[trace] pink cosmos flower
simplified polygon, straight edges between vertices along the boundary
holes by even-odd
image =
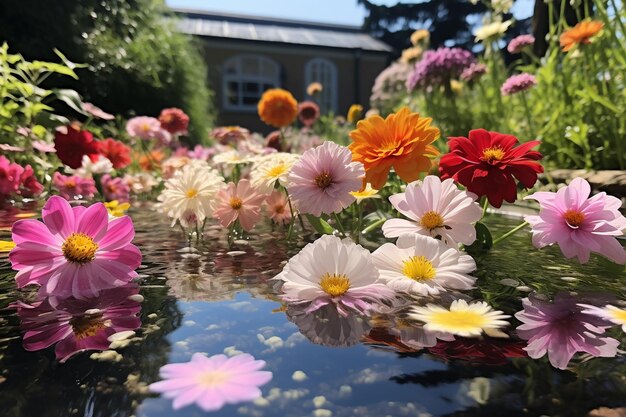
[[[200,353],[194,353],[190,362],[168,364],[160,368],[160,375],[163,380],[149,385],[151,391],[164,394],[165,398],[173,398],[173,409],[177,410],[193,403],[197,404],[204,411],[217,411],[226,404],[235,404],[254,400],[262,395],[258,387],[267,383],[272,379],[272,373],[268,371],[260,371],[265,365],[265,361],[259,360],[248,354],[240,354],[229,358],[222,354],[208,357]]]
[[[96,295],[102,290],[123,285],[137,276],[135,269],[141,264],[141,253],[138,248],[131,244],[134,234],[132,220],[127,216],[119,217],[109,222],[107,208],[100,202],[87,207],[78,206],[72,208],[66,200],[58,196],[52,196],[45,204],[42,211],[43,223],[34,219],[21,220],[15,223],[12,229],[12,239],[17,245],[9,254],[13,269],[19,271],[15,277],[19,289],[32,284],[41,285],[40,294],[45,295],[53,295],[60,298],[72,296],[80,299]]]
[[[119,177],[112,178],[109,174],[106,174],[101,177],[102,190],[107,201],[111,201],[116,200],[120,202],[128,202],[130,198],[130,188],[123,178]]]
[[[216,193],[217,205],[213,212],[214,217],[216,217],[225,228],[229,226],[238,219],[243,229],[247,231],[251,230],[261,217],[260,208],[265,198],[265,196],[252,187],[248,180],[241,180],[238,184],[230,183]]]
[[[21,320],[21,329],[25,332],[23,340],[24,348],[28,351],[36,351],[55,345],[55,351],[56,357],[60,362],[64,362],[77,353],[89,350],[105,350],[109,348],[116,335],[121,332],[132,332],[142,324],[137,316],[141,308],[140,303],[142,297],[138,294],[139,290],[138,286],[129,285],[127,286],[102,291],[99,296],[86,299],[69,298],[62,300],[53,306],[48,298],[31,305],[19,302],[14,305]]]
[[[297,163],[293,165],[289,174],[287,187],[293,199],[302,213],[308,213],[318,217],[322,214],[338,213],[355,201],[355,197],[350,193],[361,189],[365,172],[363,165],[359,162],[352,162],[352,154],[350,150],[333,142],[327,141],[320,146],[306,151]]]
[[[282,224],[286,224],[290,222],[292,215],[287,198],[285,194],[277,190],[273,190],[266,200],[267,207],[267,211],[269,216],[275,223]]]
[[[91,178],[83,178],[77,175],[67,176],[61,174],[58,172],[54,172],[52,181],[53,185],[57,190],[60,196],[66,200],[85,199],[91,199],[96,192],[95,181]]]
[[[407,185],[405,192],[389,196],[390,203],[402,214],[410,219],[390,219],[384,223],[382,229],[385,236],[389,238],[397,237],[405,233],[416,233],[428,236],[439,238],[450,247],[457,247],[459,243],[466,245],[472,244],[476,238],[475,229],[472,223],[479,220],[482,215],[482,210],[476,202],[476,194],[459,190],[452,179],[447,179],[442,182],[439,177],[430,175],[425,177],[423,181],[416,181]]]
[[[547,354],[551,364],[556,368],[565,369],[573,356],[577,352],[585,352],[593,356],[612,357],[616,355],[619,341],[609,337],[600,337],[610,325],[601,318],[583,312],[583,307],[579,306],[580,298],[572,296],[566,293],[557,293],[552,303],[544,301],[532,296],[522,300],[524,310],[516,313],[515,317],[523,323],[517,329],[517,334],[523,339],[528,340],[528,345],[525,349],[531,358],[537,359]]]
[[[130,119],[127,121],[126,128],[127,133],[132,137],[138,137],[142,139],[147,140],[157,137],[162,129],[160,121],[156,118],[144,116],[139,116]]]
[[[24,169],[19,165],[15,163],[11,163],[6,157],[0,155],[0,200],[17,192],[20,185],[20,179]]]
[[[557,243],[566,258],[577,257],[580,263],[585,263],[589,261],[591,251],[606,257],[617,263],[622,264],[626,263],[626,251],[616,238],[623,235],[626,230],[626,219],[619,211],[621,204],[620,200],[603,192],[589,198],[591,188],[588,182],[581,178],[575,178],[568,187],[563,187],[555,193],[551,192],[537,192],[525,198],[539,201],[541,209],[539,215],[526,216],[525,220],[532,226],[533,244],[537,249]]]

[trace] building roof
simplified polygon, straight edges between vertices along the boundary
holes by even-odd
[[[301,21],[230,14],[226,13],[183,9],[172,9],[177,16],[177,28],[184,33],[194,35],[221,38],[284,43],[291,44],[350,49],[360,49],[368,51],[387,52],[393,51],[391,47],[365,33],[358,27],[354,26],[318,23]]]

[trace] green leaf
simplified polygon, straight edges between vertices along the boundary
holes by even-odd
[[[334,228],[328,223],[322,219],[306,213],[306,217],[308,221],[315,230],[317,232],[321,234],[333,234]]]
[[[87,115],[87,113],[83,109],[83,103],[79,94],[75,90],[67,89],[61,89],[59,90],[53,90],[58,99],[64,102],[71,108],[80,114]]]
[[[89,66],[86,64],[77,64],[71,61],[62,53],[57,49],[55,47],[54,51],[56,55],[60,57],[64,65],[68,67],[69,69],[73,70],[77,68],[85,68]]]
[[[577,91],[576,94],[577,95],[584,98],[586,96],[595,102],[603,106],[617,114],[623,113],[622,111],[610,101],[604,97],[601,96],[597,93],[591,89],[586,89],[583,91]]]
[[[493,239],[490,231],[485,224],[478,221],[475,225],[477,241],[481,242],[486,249],[490,249],[493,245]]]

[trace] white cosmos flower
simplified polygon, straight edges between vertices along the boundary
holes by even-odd
[[[94,163],[88,155],[83,155],[81,163],[81,167],[75,170],[69,168],[65,168],[67,172],[72,174],[77,175],[83,178],[92,178],[94,174],[105,174],[109,173],[113,171],[113,166],[111,161],[107,158],[102,155],[98,155],[98,158]]]
[[[506,320],[509,316],[498,310],[494,310],[485,302],[481,301],[468,304],[465,300],[460,299],[452,302],[449,309],[443,307],[438,305],[430,304],[424,307],[413,307],[407,318],[424,322],[424,328],[429,331],[435,331],[448,333],[464,337],[480,336],[482,332],[488,329],[498,329],[509,324]]]
[[[452,179],[441,181],[439,177],[430,175],[425,177],[423,182],[417,181],[410,183],[406,188],[405,192],[389,196],[390,203],[402,214],[412,220],[392,219],[385,222],[382,228],[384,235],[389,238],[397,237],[405,233],[415,233],[439,238],[450,247],[457,248],[459,243],[466,245],[472,244],[476,239],[475,229],[472,223],[479,220],[482,215],[482,210],[475,200],[477,196],[466,191],[459,190]]]
[[[334,305],[340,315],[347,316],[351,312],[362,314],[374,308],[379,301],[394,298],[394,292],[384,285],[379,278],[379,274],[372,261],[368,250],[348,239],[342,240],[336,236],[326,235],[307,245],[296,255],[289,260],[282,272],[274,278],[283,281],[283,299],[288,302],[298,304],[310,303],[304,311],[308,313],[315,311],[326,305]]]
[[[276,182],[286,187],[288,176],[292,166],[298,161],[299,157],[298,155],[287,153],[273,153],[262,157],[254,164],[250,173],[251,184],[258,190],[264,194],[270,194],[274,188]]]
[[[607,305],[603,307],[599,307],[591,305],[579,304],[579,306],[585,308],[582,313],[593,315],[604,319],[612,323],[622,326],[622,331],[626,333],[626,309],[622,309],[618,307],[611,305]]]
[[[477,29],[474,33],[476,42],[488,40],[494,38],[500,38],[506,32],[513,22],[512,20],[503,21],[496,21],[485,25]]]
[[[476,265],[472,257],[448,246],[439,240],[429,237],[416,234],[403,234],[398,239],[395,245],[391,243],[384,244],[372,253],[372,259],[378,269],[381,277],[391,289],[413,295],[423,296],[436,295],[449,289],[465,290],[473,287],[475,278],[467,274],[476,269]]]
[[[191,163],[185,166],[172,177],[165,182],[165,188],[157,199],[161,202],[160,207],[167,215],[173,219],[172,225],[182,219],[186,223],[195,216],[196,223],[202,223],[206,217],[211,216],[215,203],[215,193],[224,186],[224,181],[217,171],[201,163]]]

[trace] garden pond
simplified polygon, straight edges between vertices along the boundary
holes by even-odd
[[[0,255],[0,416],[5,417],[130,417],[188,417],[205,415],[269,417],[392,416],[550,416],[623,415],[626,405],[626,356],[593,359],[577,353],[566,371],[553,368],[545,357],[535,361],[525,356],[525,342],[498,332],[487,337],[432,343],[426,348],[421,334],[396,315],[379,314],[371,318],[341,317],[325,308],[312,315],[282,305],[272,279],[305,243],[287,243],[284,232],[262,225],[245,240],[235,240],[230,247],[222,226],[206,227],[204,240],[189,247],[181,231],[170,227],[170,220],[147,207],[130,210],[136,229],[135,244],[142,250],[143,262],[138,271],[141,296],[140,327],[126,339],[117,341],[115,350],[81,353],[60,364],[51,348],[28,352],[23,346],[20,318],[12,304],[33,297],[32,291],[17,291],[6,252]],[[510,315],[522,309],[520,300],[534,290],[549,297],[560,290],[582,294],[608,293],[626,300],[626,274],[623,267],[596,256],[585,266],[564,258],[557,247],[534,250],[527,228],[477,258],[477,288],[469,297],[483,300]],[[273,372],[273,379],[262,387],[263,397],[249,403],[229,405],[214,413],[206,413],[194,405],[173,412],[171,400],[149,392],[148,385],[159,380],[159,368],[168,363],[188,361],[196,351],[209,354],[246,352],[267,362],[266,370]],[[489,214],[486,222],[495,235],[502,234],[520,221],[516,218]],[[0,239],[10,238],[9,225],[24,212],[2,211]],[[617,326],[608,332],[624,344],[626,337]]]

